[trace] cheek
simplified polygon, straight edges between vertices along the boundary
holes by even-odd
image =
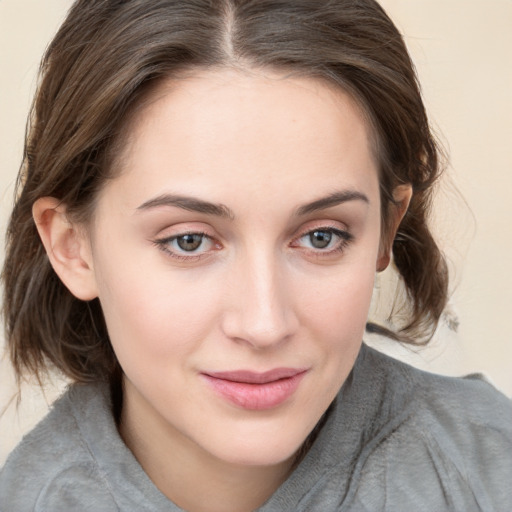
[[[363,337],[373,290],[374,276],[371,266],[352,265],[337,270],[329,279],[317,280],[315,288],[310,282],[309,290],[305,290],[299,295],[301,304],[301,324],[307,329],[301,339],[305,341],[301,347],[305,353],[314,352],[314,359],[319,370],[316,374],[315,381],[307,400],[307,406],[320,417],[339,391],[351,370],[359,352]]]
[[[186,273],[171,274],[160,266],[160,271],[155,271],[155,265],[150,262],[142,263],[142,259],[135,257],[118,260],[111,256],[100,268],[99,295],[111,341],[115,352],[123,368],[145,362],[159,365],[178,360],[180,354],[191,353],[211,329],[217,312],[214,294],[209,292],[211,287],[207,282],[199,280],[192,281],[191,276]],[[123,265],[110,265],[109,262],[123,261]],[[201,316],[197,315],[197,311],[201,311]]]
[[[309,325],[317,331],[324,334],[323,338],[337,344],[353,341],[360,342],[364,332],[373,291],[375,273],[372,265],[351,265],[333,272],[331,276],[316,280],[310,280],[309,284],[296,292],[296,296],[300,298],[301,306],[301,315],[305,318],[304,323]]]

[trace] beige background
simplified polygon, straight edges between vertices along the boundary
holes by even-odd
[[[453,375],[477,371],[484,372],[499,389],[512,396],[512,339],[510,324],[512,313],[512,273],[510,269],[512,246],[512,0],[382,0],[382,4],[404,34],[418,70],[433,123],[449,151],[451,163],[437,203],[435,226],[442,245],[450,259],[454,278],[451,314],[457,316],[460,323],[458,334],[443,325],[429,348],[414,352],[378,339],[374,343],[399,357],[428,370]],[[35,86],[38,63],[43,51],[71,3],[67,0],[0,0],[0,227],[3,234],[11,203],[13,184],[21,156],[25,121]],[[5,357],[0,366],[0,428],[0,463],[25,431],[33,426],[62,387],[58,380],[48,387],[46,398],[35,387],[26,386],[18,411],[13,402],[7,406],[16,389]]]

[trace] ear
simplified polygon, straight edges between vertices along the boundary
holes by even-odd
[[[393,199],[394,203],[390,207],[388,225],[382,235],[376,267],[377,271],[380,272],[386,269],[390,263],[392,246],[399,226],[407,210],[412,197],[412,186],[408,184],[396,186],[393,192]]]
[[[42,197],[35,202],[32,209],[33,217],[39,234],[51,264],[53,268],[63,283],[76,298],[87,301],[98,297],[95,277],[92,264],[92,253],[89,238],[84,228],[71,223],[66,214],[66,207],[57,199],[50,197]]]

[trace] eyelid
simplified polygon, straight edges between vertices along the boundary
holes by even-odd
[[[305,223],[300,228],[296,229],[294,234],[292,235],[292,239],[296,240],[306,235],[315,231],[322,231],[320,230],[331,231],[337,233],[344,237],[353,237],[350,228],[344,223],[332,220],[333,219],[327,219],[323,220],[322,219],[314,221]]]
[[[342,252],[354,239],[354,235],[347,230],[331,224],[333,223],[328,223],[326,224],[318,224],[301,230],[299,234],[292,239],[291,246],[309,252],[309,253],[318,257],[327,256],[336,253]],[[323,231],[330,232],[340,238],[339,242],[334,247],[326,249],[320,249],[301,247],[297,244],[302,238],[315,232],[316,231]]]
[[[219,250],[222,246],[216,237],[200,228],[188,227],[190,228],[176,229],[174,233],[170,233],[166,235],[156,237],[152,242],[159,249],[167,255],[177,260],[188,262],[194,262],[211,256],[212,252]],[[169,245],[177,239],[187,235],[199,235],[209,240],[213,247],[200,252],[191,251],[189,252],[182,250],[173,250]]]
[[[173,225],[172,229],[164,230],[170,233],[155,238],[151,242],[167,255],[176,260],[191,263],[211,257],[213,253],[223,248],[217,237],[206,230],[199,227],[185,226],[181,230]],[[355,236],[338,224],[340,223],[317,221],[309,224],[296,231],[296,235],[292,239],[289,246],[305,252],[316,258],[328,257],[337,253],[342,253],[352,241]],[[171,248],[170,244],[177,239],[186,235],[199,235],[209,240],[212,246],[200,252],[180,250],[175,250]],[[301,239],[315,232],[316,231],[322,231],[329,232],[339,238],[333,247],[323,248],[305,247],[299,243]]]

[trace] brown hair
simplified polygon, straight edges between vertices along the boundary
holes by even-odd
[[[445,262],[427,226],[433,186],[440,172],[437,147],[428,124],[415,73],[401,35],[380,6],[374,0],[77,0],[48,49],[41,64],[40,81],[29,121],[23,160],[17,183],[17,195],[7,234],[7,252],[2,276],[4,281],[6,333],[12,361],[19,377],[24,369],[37,375],[52,365],[77,382],[87,382],[119,375],[120,369],[111,347],[98,298],[90,302],[79,301],[64,287],[50,265],[31,214],[32,205],[39,197],[52,196],[63,202],[72,218],[84,221],[91,215],[98,190],[111,175],[120,131],[144,92],[156,81],[195,67],[239,66],[286,69],[335,83],[353,96],[369,118],[378,147],[384,233],[393,205],[392,189],[401,184],[412,184],[413,198],[393,243],[394,261],[408,298],[407,320],[396,330],[369,323],[367,329],[404,341],[419,343],[429,341],[447,301],[447,272]]]

